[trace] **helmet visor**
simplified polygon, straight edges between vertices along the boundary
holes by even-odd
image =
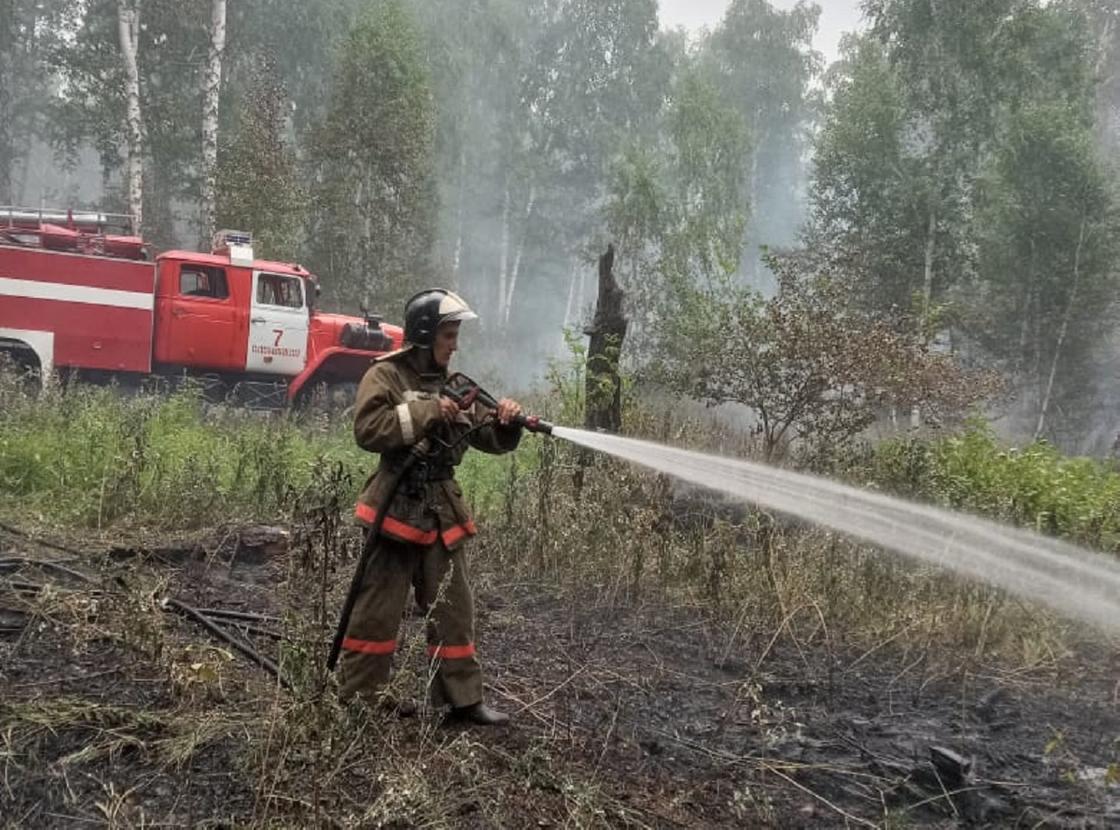
[[[441,300],[438,312],[439,324],[458,321],[465,321],[478,319],[478,315],[474,313],[463,299],[454,293],[448,292]]]

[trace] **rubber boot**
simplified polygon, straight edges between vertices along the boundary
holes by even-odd
[[[498,726],[507,724],[510,719],[509,715],[496,710],[481,702],[469,706],[452,708],[449,717],[452,721],[467,723],[480,726]]]

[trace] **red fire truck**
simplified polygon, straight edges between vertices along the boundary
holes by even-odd
[[[278,407],[305,397],[313,390],[350,391],[376,356],[401,346],[403,331],[370,314],[364,319],[316,310],[318,280],[300,265],[254,259],[249,234],[219,231],[211,254],[172,250],[152,258],[144,241],[133,233],[129,216],[100,213],[0,207],[0,350],[47,378],[53,373],[77,374],[88,379],[136,379],[152,376],[197,378],[209,392],[251,407]]]

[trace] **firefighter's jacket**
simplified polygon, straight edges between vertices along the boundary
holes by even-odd
[[[451,551],[477,532],[453,472],[470,445],[487,453],[505,453],[517,447],[522,429],[514,426],[502,426],[477,404],[460,413],[450,425],[442,420],[438,398],[448,373],[430,365],[430,353],[422,348],[384,357],[367,371],[360,384],[356,399],[354,432],[357,443],[365,450],[381,454],[380,464],[363,489],[355,510],[356,519],[371,527],[397,472],[413,445],[426,438],[439,452],[426,463],[417,464],[403,479],[389,507],[380,534],[405,542],[428,546],[439,540]]]

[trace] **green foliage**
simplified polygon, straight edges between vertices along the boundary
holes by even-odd
[[[870,0],[865,7],[872,24],[869,35],[847,39],[843,59],[830,73],[831,104],[816,147],[809,246],[833,262],[861,303],[881,317],[912,320],[926,339],[939,337],[972,358],[1003,370],[1015,389],[1024,420],[1016,427],[1029,434],[1059,435],[1049,414],[1061,409],[1066,435],[1084,433],[1087,419],[1079,418],[1092,397],[1099,345],[1113,325],[1116,293],[1114,180],[1097,151],[1100,125],[1095,123],[1098,51],[1082,4],[967,0]]]
[[[608,197],[605,213],[608,229],[616,247],[616,260],[619,264],[619,280],[628,296],[632,323],[638,327],[639,346],[646,346],[643,330],[656,315],[663,294],[661,281],[651,278],[656,267],[658,244],[662,239],[668,222],[669,196],[663,161],[655,147],[636,142],[627,146],[610,167]],[[635,344],[631,341],[631,353]]]
[[[1048,101],[1028,103],[1009,120],[1005,144],[993,160],[983,207],[982,279],[969,294],[972,312],[964,317],[986,350],[1019,379],[1038,434],[1044,434],[1053,397],[1067,403],[1084,402],[1092,390],[1092,356],[1113,321],[1120,276],[1116,268],[1118,217],[1115,199],[1115,185],[1097,153],[1092,127],[1077,104]],[[1086,422],[1071,412],[1065,428],[1075,430]]]
[[[49,100],[52,84],[57,80],[51,65],[51,55],[59,44],[61,26],[66,17],[68,4],[59,0],[9,0],[0,7],[0,204],[14,204],[24,197],[22,190],[26,183],[26,159],[24,155],[34,140],[41,140],[49,134],[48,112],[43,102]],[[17,167],[20,162],[25,164],[21,183]]]
[[[263,57],[254,68],[248,89],[238,108],[239,118],[233,135],[220,149],[217,176],[217,223],[219,228],[233,228],[253,232],[256,256],[285,262],[298,257],[307,198],[299,180],[294,151],[287,144],[284,137],[289,99],[277,80],[277,70],[273,61]]]
[[[739,114],[752,133],[753,143],[747,154],[749,200],[753,205],[754,220],[747,230],[748,238],[744,266],[753,267],[759,245],[786,245],[794,242],[801,217],[799,194],[804,190],[804,157],[819,104],[813,88],[824,58],[813,49],[813,40],[818,30],[821,5],[803,0],[784,10],[765,0],[733,0],[706,47],[704,59],[717,66],[721,89],[730,108]]]
[[[654,0],[570,0],[559,4],[541,3],[536,10],[543,24],[532,65],[524,82],[523,95],[545,149],[574,165],[576,176],[598,175],[609,154],[625,135],[641,135],[655,123],[666,77],[657,46],[657,9]]]
[[[527,257],[517,258],[516,250],[524,252],[537,240],[529,233],[553,235],[556,227],[542,228],[529,197],[537,193],[537,169],[544,162],[529,133],[528,114],[521,95],[540,24],[537,5],[508,0],[433,0],[412,6],[424,36],[424,44],[436,109],[434,165],[439,184],[439,237],[436,253],[439,280],[459,288],[477,307],[494,309],[491,332],[501,328],[510,275]],[[534,281],[535,271],[520,282],[522,288]]]
[[[666,323],[680,314],[679,296],[697,285],[712,286],[739,270],[750,203],[746,169],[751,147],[746,121],[725,99],[712,66],[691,60],[678,67],[665,115],[665,140],[659,145],[631,144],[611,167],[606,214],[609,229],[618,243],[616,269],[628,299],[628,314],[633,318],[625,349],[634,362],[649,363],[666,344],[669,334]]]
[[[569,356],[565,361],[555,360],[551,362],[547,377],[550,392],[547,417],[561,424],[583,424],[585,412],[587,347],[584,345],[582,336],[573,330],[565,329],[564,336]]]
[[[733,273],[738,267],[749,206],[749,195],[746,189],[746,163],[750,146],[747,122],[735,110],[728,107],[721,95],[715,77],[701,65],[683,71],[674,86],[668,117],[668,132],[671,138],[671,171],[672,213],[662,253],[662,267],[671,282],[704,282]]]
[[[482,340],[511,370],[536,373],[559,342],[540,333],[578,323],[588,304],[591,255],[613,240],[631,324],[622,362],[641,366],[673,346],[670,322],[682,312],[681,293],[732,282],[771,287],[759,270],[759,247],[798,244],[806,149],[815,134],[806,246],[872,317],[1009,374],[1033,432],[1055,438],[1087,432],[1082,419],[1115,318],[1115,203],[1112,176],[1097,145],[1115,143],[1109,113],[1118,53],[1113,4],[1096,0],[866,0],[867,33],[850,38],[820,88],[821,58],[812,48],[821,13],[817,3],[734,0],[712,31],[692,39],[660,30],[655,0],[308,0],[245,0],[231,5],[223,76],[219,186],[221,223],[252,229],[264,255],[305,260],[323,279],[326,303],[353,311],[363,300],[393,320],[405,296],[427,281],[456,285],[486,313]],[[73,160],[92,147],[102,160],[103,208],[118,210],[124,104],[115,1],[16,0],[0,20],[0,93],[0,200],[28,147],[46,135]],[[180,244],[199,193],[201,88],[209,15],[209,0],[143,0],[139,57],[146,136],[146,233],[158,247]]]
[[[875,39],[848,37],[843,44],[843,58],[830,72],[831,106],[815,146],[812,210],[809,232],[810,243],[848,264],[857,298],[868,308],[906,311],[910,309],[914,275],[920,273],[925,225],[920,201],[909,194],[913,169],[904,152],[903,128],[905,117],[901,81],[889,64],[883,47]]]
[[[295,134],[301,136],[318,130],[327,111],[334,67],[331,58],[367,4],[365,0],[313,0],[295,3],[282,0],[238,0],[227,4],[227,44],[224,59],[224,72],[228,93],[223,92],[223,99],[234,102],[258,85],[256,79],[262,58],[274,73],[271,79],[276,86],[285,90],[292,103],[291,119]],[[226,119],[222,129],[236,129],[235,107],[222,103]]]
[[[1041,440],[1020,449],[1005,447],[982,421],[974,421],[962,434],[931,442],[914,439],[889,440],[876,448],[870,476],[887,489],[1026,527],[1110,552],[1120,552],[1120,474],[1113,465],[1094,460],[1064,456],[1052,445]]]
[[[203,59],[207,49],[210,0],[145,0],[141,5],[138,56],[145,141],[144,236],[161,248],[175,247],[177,232],[176,202],[192,202],[199,197]],[[81,147],[91,145],[98,151],[104,181],[121,169],[125,118],[124,71],[119,49],[117,3],[113,0],[94,0],[89,3],[71,3],[51,60],[62,80],[51,111],[55,143],[74,158]],[[123,209],[123,205],[101,204],[97,207]]]
[[[163,527],[190,527],[232,517],[265,518],[285,512],[323,459],[340,458],[356,466],[361,453],[312,430],[306,433],[288,419],[262,419],[220,414],[204,415],[200,397],[187,390],[165,400],[147,396],[124,398],[113,390],[84,388],[48,393],[43,399],[9,398],[0,425],[0,488],[15,506],[35,511],[51,522],[102,527],[121,521],[143,520]]]
[[[323,278],[326,297],[353,306],[363,301],[387,312],[401,307],[420,282],[428,282],[436,227],[436,195],[433,171],[434,109],[422,37],[402,0],[379,0],[371,5],[346,38],[338,57],[328,114],[316,131],[308,149],[315,173],[314,222],[311,231],[311,265]]]

